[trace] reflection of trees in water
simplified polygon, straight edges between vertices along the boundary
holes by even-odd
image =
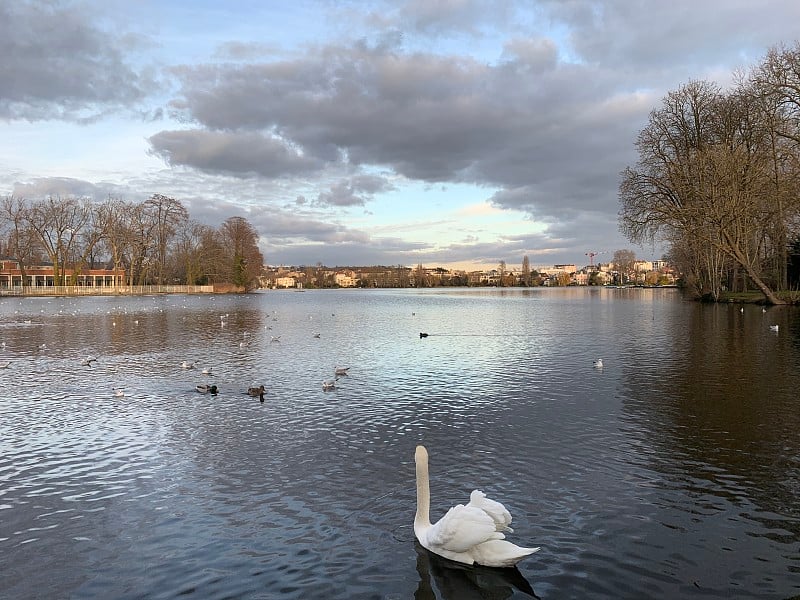
[[[520,598],[524,596],[538,598],[530,584],[517,568],[494,568],[465,565],[442,558],[428,551],[415,541],[415,547],[417,554],[417,568],[420,578],[419,585],[414,596],[415,600],[504,600],[516,596]]]
[[[626,419],[635,425],[639,440],[636,449],[648,468],[665,475],[670,483],[689,493],[710,494],[737,504],[753,502],[762,511],[775,513],[777,521],[760,514],[746,515],[774,531],[764,535],[783,543],[800,539],[800,508],[796,501],[800,494],[800,412],[797,397],[800,379],[796,366],[800,358],[789,334],[789,320],[797,322],[800,315],[790,310],[762,313],[760,309],[749,305],[742,313],[739,307],[720,305],[698,305],[686,313],[691,316],[685,332],[671,335],[672,347],[660,348],[649,356],[631,348],[632,356],[625,368],[623,411]],[[780,323],[781,336],[770,331],[768,324]],[[789,537],[777,533],[788,530],[793,534]]]

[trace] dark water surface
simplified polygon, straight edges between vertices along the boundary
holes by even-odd
[[[374,598],[379,599],[566,598],[789,598],[800,595],[800,318],[797,309],[697,305],[672,290],[568,289],[522,290],[432,290],[267,292],[242,296],[0,299],[0,376],[0,598],[40,598]],[[413,452],[419,442],[429,448],[434,520],[478,487],[507,506],[514,516],[512,542],[543,547],[513,571],[459,567],[416,547],[411,526],[415,508]],[[321,390],[336,365],[351,367],[332,392]],[[268,388],[264,404],[244,394],[246,387],[263,383]],[[216,383],[218,396],[198,394],[196,383]],[[81,365],[89,354],[99,359],[90,366]]]

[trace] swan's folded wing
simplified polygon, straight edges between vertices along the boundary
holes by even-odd
[[[494,539],[503,539],[504,535],[496,531],[496,527],[492,518],[484,511],[476,507],[457,505],[449,510],[437,523],[433,524],[427,535],[429,543],[452,552],[464,552],[476,545]]]
[[[483,510],[492,518],[495,523],[497,531],[513,531],[510,527],[512,516],[502,503],[496,501],[489,498],[480,490],[474,490],[470,496],[470,501],[467,506],[472,506]]]

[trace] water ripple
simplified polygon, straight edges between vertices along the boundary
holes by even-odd
[[[797,502],[800,463],[796,432],[797,345],[791,341],[800,321],[786,311],[779,338],[764,337],[757,317],[684,303],[667,291],[561,290],[457,290],[272,293],[243,296],[52,299],[17,299],[0,304],[1,359],[12,363],[0,375],[6,394],[0,402],[0,553],[5,557],[0,595],[23,599],[40,597],[121,598],[406,598],[537,597],[546,598],[732,597],[771,598],[798,595],[800,523]],[[543,550],[510,574],[464,568],[436,559],[414,543],[411,526],[415,502],[413,449],[424,442],[431,452],[432,516],[439,516],[478,487],[505,504],[514,516],[513,542],[541,545]],[[351,367],[332,393],[321,390],[336,365]],[[263,384],[268,388],[264,404],[244,393],[248,386]],[[210,381],[220,388],[217,396],[196,393],[195,385]],[[601,371],[591,365],[598,356],[605,360]],[[89,368],[81,363],[90,355],[98,358]]]

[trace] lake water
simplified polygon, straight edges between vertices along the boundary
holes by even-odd
[[[702,305],[682,300],[677,290],[561,289],[475,289],[273,292],[236,296],[171,296],[116,298],[0,298],[0,376],[0,597],[9,599],[294,598],[352,599],[591,598],[800,598],[800,313],[797,309]],[[513,570],[466,568],[435,558],[415,544],[411,527],[415,509],[413,450],[421,442],[429,448],[433,520],[478,488],[507,505],[514,517],[512,542],[543,548]],[[351,367],[332,392],[321,388],[336,366]],[[243,392],[262,382],[268,390],[263,404]],[[217,396],[198,394],[196,384],[216,383]]]

